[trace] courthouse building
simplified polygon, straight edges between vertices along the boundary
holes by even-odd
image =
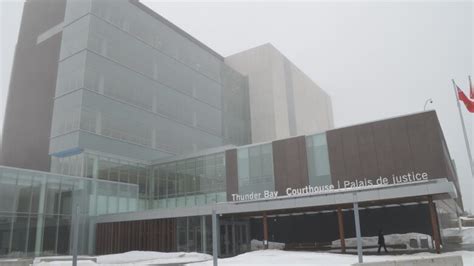
[[[72,223],[77,222],[81,229],[77,246],[80,254],[103,254],[133,250],[184,251],[212,252],[211,212],[219,213],[219,251],[221,256],[232,256],[249,250],[251,239],[283,242],[290,246],[301,243],[323,243],[355,236],[351,210],[353,201],[360,202],[363,235],[375,235],[381,223],[386,233],[417,232],[432,235],[437,250],[442,240],[441,229],[445,220],[463,211],[458,179],[435,111],[425,112],[342,128],[334,129],[330,96],[269,43],[225,58],[136,0],[26,0],[12,73],[4,126],[0,172],[0,257],[70,254],[73,240]]]

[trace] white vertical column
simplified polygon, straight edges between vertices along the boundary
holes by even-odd
[[[36,229],[35,248],[35,256],[39,256],[42,250],[43,237],[44,233],[44,218],[45,220],[44,213],[45,198],[46,190],[46,176],[43,176],[40,186],[40,190],[38,208],[38,212]]]
[[[99,160],[98,156],[94,156],[93,158],[92,181],[91,179],[92,185],[92,190],[89,196],[91,203],[90,205],[92,209],[89,210],[90,214],[88,231],[88,254],[93,256],[95,248],[95,218],[97,214],[97,181],[99,173]],[[92,155],[87,155],[90,156]]]
[[[213,256],[213,266],[217,266],[218,264],[218,217],[215,209],[212,212],[212,240],[213,246],[212,250]]]
[[[361,235],[360,223],[359,212],[359,210],[357,198],[357,194],[355,193],[353,193],[353,204],[354,214],[357,243],[357,247],[358,261],[359,263],[363,263],[362,240]]]
[[[78,245],[79,232],[80,220],[80,209],[79,204],[76,204],[75,207],[75,214],[73,217],[73,228],[72,251],[72,257],[73,255],[72,264],[73,266],[77,266]]]

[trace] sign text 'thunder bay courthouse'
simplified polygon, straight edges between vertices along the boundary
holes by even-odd
[[[289,187],[285,189],[286,195],[279,195],[278,191],[265,190],[263,192],[254,192],[246,194],[232,194],[232,201],[244,201],[264,199],[274,199],[280,196],[300,196],[328,192],[340,189],[352,189],[369,187],[374,186],[383,186],[407,183],[426,181],[429,177],[428,173],[424,172],[409,172],[402,175],[393,175],[389,177],[385,177],[381,176],[373,178],[354,179],[350,180],[340,181],[338,180],[336,185],[332,184],[314,186],[308,185],[301,188],[295,188]]]

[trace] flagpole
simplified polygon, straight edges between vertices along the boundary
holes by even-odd
[[[470,74],[468,77],[469,81],[469,90],[470,98],[474,100],[474,94],[473,90],[474,90],[472,86],[471,78]]]
[[[474,178],[474,168],[473,164],[471,151],[470,148],[469,141],[467,137],[466,127],[465,126],[463,117],[459,101],[458,93],[456,84],[454,80],[454,78],[452,81],[455,94],[456,101],[458,109],[461,122],[463,130],[464,136],[465,141],[468,155],[469,159],[469,163],[471,170],[472,177]]]

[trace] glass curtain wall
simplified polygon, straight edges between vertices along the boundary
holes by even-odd
[[[151,181],[150,193],[153,203],[151,208],[155,209],[162,208],[189,207],[210,204],[217,202],[221,202],[226,200],[225,165],[225,153],[217,153],[208,155],[160,164],[153,166]]]
[[[328,149],[326,135],[325,133],[322,133],[313,135],[306,136],[306,144],[308,164],[309,182],[312,186],[328,185],[332,184],[329,161]]]
[[[237,149],[238,165],[238,182],[239,194],[259,193],[260,191],[262,194],[265,190],[274,191],[275,187],[273,167],[273,157],[272,144],[269,143],[259,145],[242,147]]]
[[[87,254],[93,252],[94,227],[91,218],[97,213],[97,209],[101,209],[104,202],[110,205],[123,207],[107,208],[103,212],[108,214],[120,212],[137,211],[138,186],[134,185],[59,175],[43,172],[12,168],[1,166],[0,171],[0,257],[25,257],[61,254],[69,254],[71,245],[72,221],[78,221],[81,233],[78,240],[79,254]],[[76,217],[76,206],[79,206],[80,216]],[[103,197],[108,197],[107,201],[102,200]]]
[[[144,210],[148,208],[149,194],[149,166],[143,163],[89,152],[82,152],[82,153],[61,158],[52,156],[51,172],[61,174],[75,176],[80,176],[118,182],[138,185],[139,191],[138,210]],[[114,196],[128,192],[120,191],[115,191]],[[104,209],[99,208],[99,214],[104,214]],[[112,210],[117,207],[111,206]],[[120,208],[127,208],[121,205]],[[106,205],[104,208],[107,209]]]

